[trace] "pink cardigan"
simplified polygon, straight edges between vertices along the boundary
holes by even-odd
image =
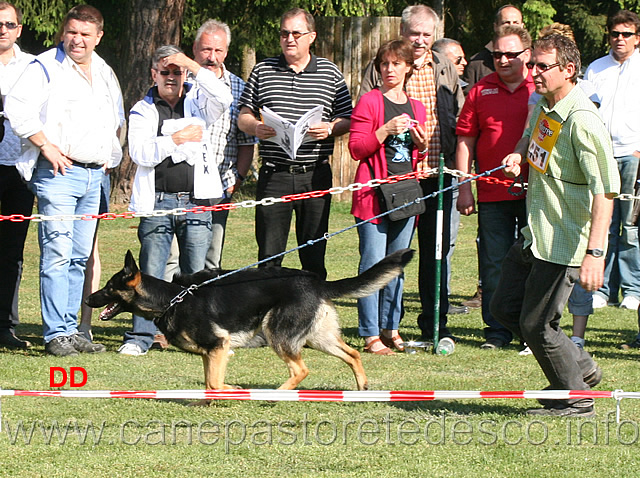
[[[379,89],[374,89],[360,98],[352,113],[351,120],[349,143],[349,150],[353,159],[360,162],[355,175],[355,182],[366,183],[371,179],[370,163],[376,178],[387,178],[387,164],[384,145],[378,141],[375,132],[384,122],[384,107],[383,96]],[[373,188],[367,187],[352,193],[352,203],[351,214],[361,219],[368,219],[381,213],[377,192]],[[410,98],[411,104],[417,121],[424,125],[426,119],[426,111],[424,106],[420,101]],[[416,168],[418,152],[415,146],[412,151],[412,169]],[[371,222],[379,223],[379,219]]]

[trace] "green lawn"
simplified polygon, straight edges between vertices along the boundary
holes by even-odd
[[[328,476],[335,477],[424,476],[541,477],[564,476],[638,476],[640,402],[633,400],[622,401],[622,424],[616,425],[613,399],[597,399],[597,418],[584,420],[531,419],[523,411],[537,405],[533,400],[504,399],[387,403],[218,402],[207,408],[191,407],[181,400],[107,399],[78,399],[6,397],[1,400],[0,476]],[[173,348],[134,359],[114,353],[132,322],[124,315],[111,322],[99,323],[95,313],[94,337],[110,349],[106,354],[57,359],[43,354],[38,297],[38,251],[34,223],[28,239],[25,275],[21,292],[21,335],[37,344],[29,353],[0,350],[0,386],[5,389],[49,389],[49,367],[84,367],[88,374],[87,389],[106,390],[202,389],[203,385],[202,359]],[[467,315],[450,317],[451,329],[461,340],[452,356],[442,357],[426,353],[381,357],[362,354],[371,390],[537,390],[548,385],[532,356],[518,356],[519,344],[497,351],[481,350],[483,324],[478,309]],[[638,390],[638,352],[623,352],[616,347],[636,334],[637,322],[635,312],[610,308],[598,310],[589,323],[586,346],[605,371],[599,390]],[[249,388],[277,388],[287,377],[286,367],[268,348],[238,350],[229,363],[227,382]],[[138,253],[137,220],[104,221],[99,227],[104,281],[121,267],[126,249]],[[474,294],[477,278],[474,217],[464,218],[453,262],[453,301],[457,303]],[[252,209],[231,211],[224,260],[226,268],[241,267],[256,260]],[[336,359],[308,349],[303,353],[311,373],[301,386],[308,389],[353,390],[356,386],[349,368]],[[330,280],[354,275],[358,265],[357,232],[353,229],[329,240],[327,258]],[[416,260],[406,269],[405,318],[400,331],[405,339],[419,337],[415,319],[419,312]],[[364,341],[358,336],[355,300],[337,301],[346,342],[361,350]],[[331,232],[353,224],[347,203],[333,204]],[[285,259],[285,266],[298,267],[298,259],[292,254]]]

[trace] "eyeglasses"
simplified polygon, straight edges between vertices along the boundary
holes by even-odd
[[[462,61],[463,61],[465,57],[463,56],[458,56],[454,62],[455,65],[460,65]]]
[[[510,60],[511,60],[516,58],[527,50],[526,49],[518,52],[508,52],[494,51],[493,50],[492,55],[494,59],[499,60],[504,56],[508,57],[506,58]]]
[[[168,76],[171,74],[173,74],[175,76],[181,76],[183,73],[183,71],[178,69],[170,71],[168,70],[161,70],[163,71],[158,70],[158,73],[163,76]]]
[[[288,39],[291,34],[296,41],[302,37],[303,36],[312,33],[311,31],[303,32],[296,31],[280,30],[280,37],[284,39]]]
[[[533,70],[535,68],[541,73],[543,73],[555,67],[560,65],[560,63],[559,62],[549,65],[548,65],[544,63],[536,63],[530,62],[526,64],[526,66],[529,70]]]
[[[13,22],[0,22],[0,30],[2,27],[6,27],[8,31],[9,30],[13,30],[17,28],[18,26],[19,25]]]
[[[611,31],[610,33],[610,37],[614,39],[617,39],[621,35],[624,39],[628,39],[633,36],[637,35],[637,33],[635,32],[627,32]]]

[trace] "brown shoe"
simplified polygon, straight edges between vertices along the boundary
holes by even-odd
[[[396,349],[402,352],[404,351],[404,345],[403,347],[404,340],[397,334],[391,338],[383,335],[380,336],[380,340],[387,348],[392,349]]]
[[[366,346],[365,345],[364,352],[380,355],[395,355],[395,352],[394,352],[383,344],[380,338],[377,338],[373,340]],[[379,344],[383,346],[383,347],[374,351],[373,348],[375,344]]]
[[[169,346],[169,344],[164,334],[156,334],[154,337],[154,341],[151,346],[150,348],[154,350],[158,350],[162,351],[166,350]]]
[[[462,305],[471,308],[481,308],[482,304],[482,288],[478,287],[476,292],[474,296],[472,298],[462,302]]]

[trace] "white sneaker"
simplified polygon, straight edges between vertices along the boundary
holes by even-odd
[[[525,347],[521,352],[520,350],[519,354],[520,356],[524,356],[531,355],[532,353],[531,349],[525,344],[524,343]]]
[[[639,304],[640,306],[640,301],[638,298],[631,296],[626,296],[621,302],[619,307],[631,310],[638,310]]]
[[[606,299],[600,295],[598,294],[593,294],[593,301],[592,305],[594,309],[602,308],[607,307],[608,304]]]
[[[134,343],[130,342],[124,344],[118,349],[118,353],[125,355],[134,356],[139,356],[146,355],[148,351],[143,351],[141,347]]]

